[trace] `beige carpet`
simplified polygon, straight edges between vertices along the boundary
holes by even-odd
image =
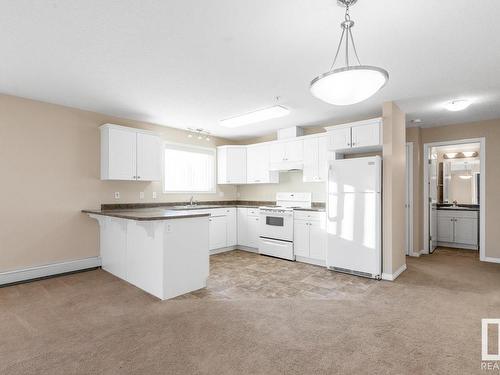
[[[0,289],[0,374],[338,374],[456,374],[489,373],[481,370],[481,318],[500,318],[500,264],[479,263],[476,253],[440,250],[435,255],[408,259],[408,270],[394,282],[373,281],[335,273],[313,266],[283,261],[237,251],[212,257],[211,277],[208,289],[172,300],[162,302],[101,270],[87,272]]]

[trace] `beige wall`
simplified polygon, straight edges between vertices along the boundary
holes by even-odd
[[[401,268],[405,263],[405,233],[406,229],[405,222],[405,172],[406,168],[405,161],[405,146],[406,142],[405,127],[405,114],[398,108],[394,102],[388,102],[383,104],[383,272],[387,274],[393,274]]]
[[[423,249],[423,211],[422,207],[423,195],[423,145],[427,143],[443,141],[449,141],[485,137],[486,141],[485,149],[486,153],[485,167],[486,171],[486,182],[485,186],[486,194],[486,207],[480,207],[485,210],[486,218],[486,234],[485,253],[487,257],[500,258],[500,233],[497,228],[500,222],[500,197],[498,185],[500,187],[500,156],[500,119],[487,121],[457,125],[453,125],[431,128],[423,128],[419,130],[409,130],[408,134],[407,141],[415,142],[414,147],[419,149],[419,161],[420,165],[418,177],[414,181],[414,190],[415,198],[419,198],[418,220],[414,222],[415,238],[415,252],[419,249]],[[420,133],[420,136],[415,136],[415,133]],[[413,206],[417,209],[417,203]]]
[[[413,252],[418,254],[423,249],[422,240],[422,236],[423,230],[421,217],[422,203],[421,199],[423,198],[420,193],[420,186],[423,180],[421,177],[423,172],[423,164],[421,153],[422,153],[421,128],[415,127],[415,128],[406,128],[406,141],[413,143]]]
[[[144,202],[152,201],[152,192],[157,191],[159,195],[157,201],[172,201],[187,200],[189,195],[162,194],[162,183],[100,181],[99,176],[99,125],[109,122],[159,132],[165,140],[213,147],[218,144],[227,144],[231,141],[214,138],[210,142],[187,139],[187,132],[171,128],[115,118],[95,113],[8,96],[0,95],[0,169],[3,175],[0,202],[2,212],[0,224],[0,271],[90,257],[98,255],[98,229],[96,221],[79,212],[85,208],[98,208],[101,203],[130,202],[139,202],[139,192],[146,192]],[[219,186],[217,194],[195,195],[197,200],[235,199],[237,190],[235,186]],[[116,191],[120,191],[121,199],[117,202],[112,195]]]

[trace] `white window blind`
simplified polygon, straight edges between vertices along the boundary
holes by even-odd
[[[195,193],[205,192],[210,193],[215,192],[215,150],[213,149],[191,147],[186,145],[174,145],[168,144],[165,146],[164,181],[164,192],[197,192]]]

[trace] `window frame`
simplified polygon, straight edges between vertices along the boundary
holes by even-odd
[[[162,188],[163,194],[217,194],[217,153],[215,147],[206,147],[183,143],[169,142],[163,142],[162,157]],[[168,146],[172,146],[182,148],[196,150],[202,150],[209,154],[213,156],[213,160],[212,164],[213,170],[213,177],[212,186],[211,190],[203,191],[181,190],[183,191],[167,191],[165,182],[165,151]]]

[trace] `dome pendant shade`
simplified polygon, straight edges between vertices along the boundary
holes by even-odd
[[[350,105],[364,101],[380,90],[386,83],[389,77],[388,73],[383,69],[371,66],[359,65],[332,70],[317,77],[311,83],[310,90],[313,95],[319,99],[331,104],[341,106]]]
[[[357,0],[338,0],[338,4],[346,7],[345,18],[341,23],[342,33],[333,62],[329,71],[320,75],[311,81],[310,88],[311,94],[319,99],[331,104],[341,106],[356,104],[369,98],[379,91],[387,82],[389,78],[388,72],[382,68],[366,65],[362,65],[358,56],[352,32],[355,23],[351,19],[349,13],[349,8],[356,3]],[[345,44],[345,66],[340,68],[334,69],[336,63],[343,44]],[[353,54],[357,62],[357,65],[350,65],[349,56],[350,45],[352,45]]]

